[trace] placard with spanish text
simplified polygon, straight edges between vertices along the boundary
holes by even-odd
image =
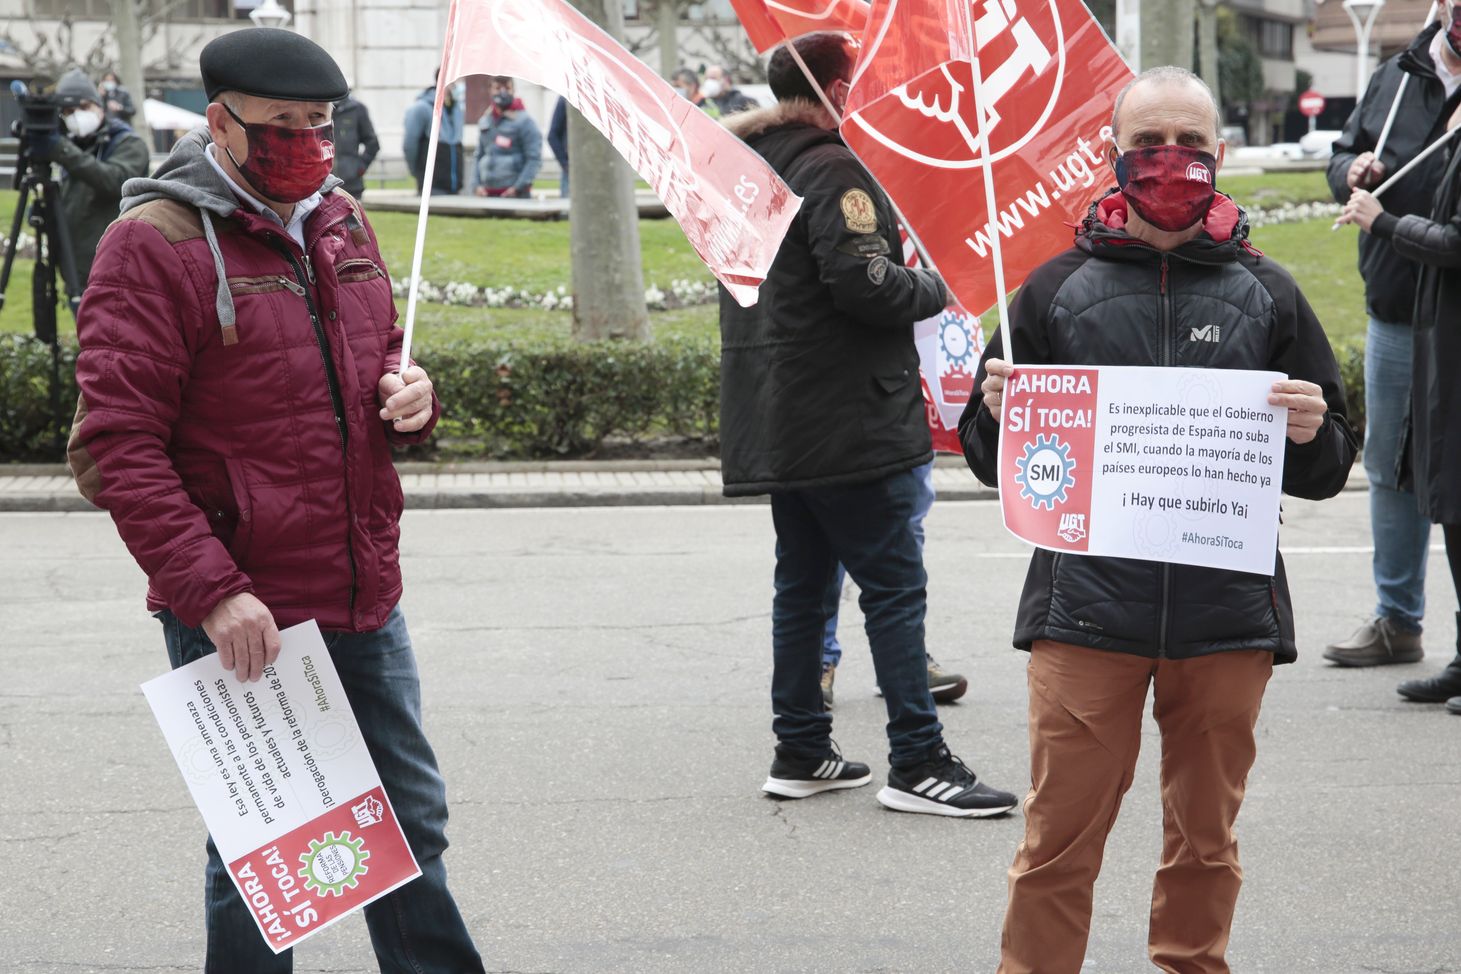
[[[283,630],[281,655],[258,682],[243,684],[212,653],[141,686],[224,863],[266,942],[278,954],[421,874],[393,812],[318,627],[313,621]]]
[[[1018,367],[1004,392],[999,461],[1001,503],[1006,528],[1025,542],[1056,551],[1197,565],[1270,575],[1274,572],[1288,410],[1268,405],[1272,384],[1285,378],[1281,373],[1237,370],[1122,367]]]

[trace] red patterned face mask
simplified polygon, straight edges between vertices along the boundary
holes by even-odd
[[[1203,219],[1215,195],[1214,179],[1217,161],[1211,153],[1185,146],[1163,145],[1128,150],[1117,157],[1115,168],[1117,181],[1128,204],[1144,221],[1161,230],[1172,232],[1186,230]]]
[[[250,186],[266,199],[281,203],[299,202],[318,191],[332,170],[334,155],[332,122],[312,128],[299,129],[261,123],[246,123],[224,105],[230,116],[244,128],[248,141],[248,154],[244,163],[240,165],[229,150],[225,150]]]

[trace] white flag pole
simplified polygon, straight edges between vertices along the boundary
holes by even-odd
[[[404,372],[409,366],[420,280],[430,200],[433,184],[434,168],[441,123],[441,113],[433,107],[429,140],[422,183],[414,250],[408,287],[408,296],[398,372]],[[439,76],[438,85],[444,83]]]
[[[1377,161],[1381,156],[1397,114],[1411,75],[1403,72],[1400,84],[1378,138],[1374,152]],[[1435,19],[1438,7],[1438,0],[1433,0],[1426,18],[1422,26],[1422,30]]]
[[[1003,266],[1000,224],[998,217],[993,172],[993,155],[988,133],[987,115],[983,98],[981,70],[975,29],[971,20],[966,19],[974,103],[977,119],[977,136],[983,156],[983,175],[990,245],[993,262],[1001,332],[1003,339],[1005,361],[1015,365],[1012,330],[1008,318],[1008,300]]]
[[[403,373],[410,365],[410,354],[413,340],[415,315],[418,299],[429,207],[434,179],[434,170],[441,125],[441,111],[438,106],[444,107],[443,85],[450,85],[456,80],[447,69],[454,37],[457,14],[457,0],[451,2],[437,79],[436,98],[433,105],[427,152],[425,160],[414,252],[408,288],[408,296],[398,373]]]
[[[1378,162],[1386,144],[1411,77],[1409,73],[1402,72],[1402,77],[1399,85],[1373,151],[1374,160]],[[1438,8],[1438,0],[1433,0],[1425,21],[1422,26],[1422,30],[1435,19]],[[1409,164],[1384,183],[1386,186],[1402,173],[1410,169]],[[1342,224],[1337,222],[1331,227],[1331,231],[1338,230]],[[1373,195],[1379,196],[1379,189]],[[1356,96],[1362,98],[1363,92]]]

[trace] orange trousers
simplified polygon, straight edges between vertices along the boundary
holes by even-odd
[[[1155,716],[1162,739],[1161,792],[1164,814],[1164,854],[1155,878],[1149,926],[1149,955],[1156,967],[1171,974],[1228,974],[1225,953],[1242,876],[1233,829],[1255,754],[1254,728],[1272,665],[1272,653],[1261,651],[1223,652],[1193,659],[1159,660],[1038,640],[1033,646],[1028,671],[1032,788],[1024,804],[1026,832],[1009,873],[1009,901],[1002,935],[999,974],[1079,974],[1090,930],[1094,884],[1101,866],[1105,842],[1134,776],[1148,684],[1155,684]]]

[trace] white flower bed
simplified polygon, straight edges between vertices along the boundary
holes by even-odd
[[[1284,204],[1271,208],[1254,207],[1246,210],[1251,228],[1255,229],[1268,226],[1307,221],[1322,218],[1332,220],[1338,217],[1342,211],[1342,206],[1332,202],[1307,202],[1296,204]]]
[[[573,299],[565,285],[541,294],[509,286],[498,288],[477,286],[470,283],[455,281],[442,285],[423,280],[419,289],[419,300],[459,306],[498,308],[534,308],[553,311],[572,311]],[[717,300],[717,289],[712,281],[675,279],[667,291],[653,284],[645,289],[645,302],[652,310],[664,310],[710,303]],[[394,296],[403,299],[408,296],[409,279],[396,279],[393,284]]]

